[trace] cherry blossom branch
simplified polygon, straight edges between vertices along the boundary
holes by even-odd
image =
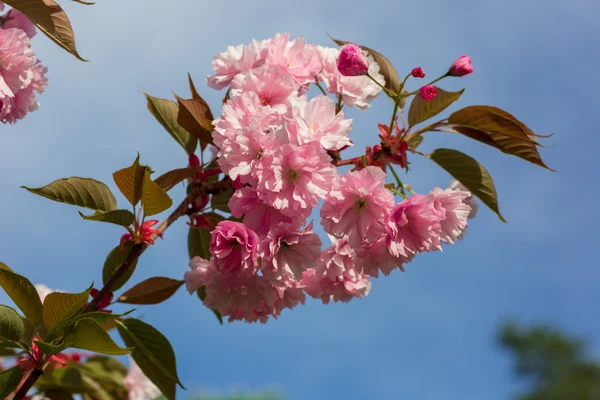
[[[340,160],[336,160],[332,161],[332,164],[335,166],[354,165],[355,160],[353,157],[352,159]]]
[[[189,214],[189,208],[193,201],[202,196],[209,194],[217,194],[231,186],[230,181],[222,180],[207,186],[200,184],[193,185],[191,191],[175,210],[165,219],[157,229],[158,233],[152,234],[152,239],[156,239],[159,233],[162,233],[178,219],[181,217]],[[128,270],[149,246],[149,243],[139,243],[134,246],[126,259],[91,301],[83,308],[82,313],[86,313],[96,311],[99,303],[107,293],[111,292],[117,282]],[[44,365],[47,360],[43,360],[34,368],[30,374],[20,387],[13,398],[15,400],[20,400],[24,398],[40,376],[43,374]],[[59,341],[63,341],[62,337]]]

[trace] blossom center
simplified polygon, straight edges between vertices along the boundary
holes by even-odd
[[[263,96],[259,96],[260,101],[261,105],[265,106],[270,105],[270,99],[267,97]]]
[[[289,170],[287,175],[290,181],[295,181],[297,177],[297,172],[293,170]]]
[[[367,208],[367,203],[365,199],[361,198],[360,197],[356,203],[356,206],[358,210],[365,208]]]

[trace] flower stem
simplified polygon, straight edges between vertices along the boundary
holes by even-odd
[[[338,97],[338,101],[336,107],[336,115],[342,110],[343,106],[343,99],[341,93]]]
[[[398,188],[400,189],[401,193],[404,197],[406,197],[404,189],[404,185],[401,180],[400,178],[394,169],[391,164],[388,163],[387,165],[392,173],[397,183]]]
[[[327,94],[323,87],[322,87],[317,79],[315,79],[315,85],[319,88],[323,95],[327,96]]]
[[[389,97],[394,98],[396,95],[396,93],[395,93],[379,83],[378,81],[367,72],[366,76],[368,77],[380,87]]]

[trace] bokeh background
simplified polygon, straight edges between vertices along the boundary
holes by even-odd
[[[81,220],[74,208],[51,202],[19,189],[20,185],[38,187],[58,178],[76,175],[104,180],[117,193],[111,173],[130,164],[139,150],[143,161],[159,173],[186,165],[186,155],[147,111],[143,93],[172,99],[172,92],[188,96],[187,72],[195,78],[197,87],[217,115],[223,94],[207,88],[203,78],[211,72],[211,59],[226,47],[287,32],[316,44],[333,45],[325,34],[373,47],[388,56],[402,76],[419,64],[431,78],[443,72],[453,60],[465,52],[473,58],[475,73],[467,78],[445,80],[440,86],[453,90],[467,88],[458,105],[490,104],[506,109],[541,134],[555,133],[541,155],[556,174],[456,135],[429,132],[421,148],[454,147],[480,160],[495,179],[506,225],[484,207],[468,229],[466,240],[439,253],[419,256],[402,272],[374,280],[371,294],[363,300],[325,306],[314,299],[264,325],[238,323],[219,325],[211,312],[183,290],[165,303],[136,311],[173,341],[181,378],[189,391],[180,393],[183,399],[200,390],[276,388],[292,399],[506,399],[521,387],[513,378],[508,358],[493,341],[499,323],[509,316],[523,323],[542,321],[564,328],[588,340],[593,354],[600,355],[600,323],[598,313],[600,270],[597,256],[599,213],[597,108],[600,86],[597,75],[600,4],[597,0],[486,0],[398,2],[394,1],[232,1],[228,2],[131,0],[118,2],[104,0],[90,7],[62,1],[73,24],[80,52],[90,63],[80,63],[39,34],[33,45],[38,56],[49,68],[50,86],[41,98],[41,109],[16,125],[0,128],[0,186],[2,190],[0,259],[35,282],[68,291],[80,291],[94,281],[101,283],[101,268],[106,254],[119,242],[121,227]],[[131,283],[158,275],[180,278],[188,268],[186,223],[181,222],[143,256]],[[355,120],[352,134],[357,150],[377,141],[377,121],[388,122],[391,105],[383,96],[367,112],[348,112]],[[448,184],[450,176],[427,160],[411,157],[413,171],[404,179],[422,193]],[[175,202],[184,197],[184,188],[173,189]]]

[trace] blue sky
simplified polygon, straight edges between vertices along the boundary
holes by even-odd
[[[599,87],[597,76],[599,27],[595,22],[600,6],[595,0],[558,1],[486,0],[401,2],[313,1],[204,2],[185,0],[171,2],[133,1],[119,3],[101,2],[91,8],[63,1],[75,28],[80,52],[90,63],[80,63],[40,35],[33,45],[39,57],[49,66],[50,87],[41,98],[42,108],[15,126],[3,126],[0,145],[3,235],[0,245],[0,259],[38,284],[79,292],[93,280],[100,282],[102,262],[123,231],[118,227],[81,220],[74,208],[42,199],[19,189],[19,185],[40,186],[58,178],[76,175],[104,180],[117,193],[110,174],[132,162],[139,150],[143,161],[160,173],[186,164],[186,155],[147,111],[142,91],[160,97],[171,97],[171,91],[187,96],[187,71],[194,76],[199,90],[217,113],[221,95],[202,84],[214,55],[229,46],[286,32],[318,44],[330,45],[326,33],[372,47],[387,55],[402,75],[419,64],[430,77],[442,72],[457,57],[466,52],[473,58],[474,75],[441,83],[445,89],[467,88],[458,105],[488,104],[507,109],[540,134],[555,133],[546,143],[556,145],[541,152],[546,162],[560,173],[552,173],[474,142],[449,134],[428,134],[422,148],[428,151],[438,147],[457,148],[477,158],[495,178],[505,225],[484,207],[469,228],[467,239],[441,253],[420,256],[403,272],[373,281],[373,292],[364,300],[325,306],[312,300],[266,325],[236,323],[219,326],[211,313],[183,290],[164,304],[138,311],[172,340],[182,380],[191,392],[198,389],[228,390],[233,387],[281,387],[291,399],[506,399],[518,389],[510,370],[509,359],[494,345],[497,325],[508,316],[522,322],[548,322],[588,339],[595,354],[600,355],[600,323],[597,318],[600,275],[595,249],[600,221],[597,152],[600,140],[594,129]],[[180,278],[187,269],[186,226],[181,222],[143,256],[131,283],[158,275]],[[359,148],[376,141],[376,122],[388,121],[391,105],[382,97],[367,111],[350,113],[355,120],[352,138]],[[413,172],[405,179],[422,192],[447,184],[450,176],[426,160],[413,157]],[[176,202],[184,196],[183,189],[173,192]]]

